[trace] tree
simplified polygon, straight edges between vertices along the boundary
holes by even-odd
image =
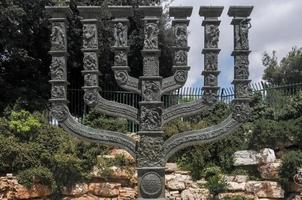
[[[284,57],[278,64],[278,60],[276,56],[276,52],[274,51],[273,50],[272,55],[265,53],[262,62],[263,60],[263,65],[266,67],[265,72],[263,78],[265,80],[272,84],[277,84],[275,85],[283,84],[298,83],[302,81],[302,48],[299,49],[295,47],[290,51],[286,57]]]

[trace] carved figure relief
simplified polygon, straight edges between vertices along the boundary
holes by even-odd
[[[159,94],[160,90],[160,86],[158,81],[144,81],[143,84],[143,97],[145,101],[152,101],[159,100],[160,98]]]
[[[207,53],[205,57],[205,70],[214,71],[216,71],[218,67],[218,55],[216,53],[210,52],[212,53]]]
[[[65,87],[63,86],[53,86],[51,91],[51,95],[53,99],[62,99],[66,98],[66,94]]]
[[[187,71],[183,70],[178,70],[175,74],[174,79],[175,77],[175,81],[181,83],[185,83],[187,79]]]
[[[251,25],[249,21],[250,20],[242,20],[238,26],[237,24],[236,37],[236,45],[235,43],[236,49],[241,49],[248,50],[249,48],[249,43],[248,36],[250,27],[251,29]]]
[[[145,106],[141,106],[140,126],[140,130],[151,130],[158,129],[161,125],[161,119],[162,109],[159,107],[152,108],[148,108]]]
[[[115,57],[114,60],[115,66],[127,66],[127,54],[123,51],[119,51],[115,53]]]
[[[206,75],[205,78],[205,86],[211,86],[216,87],[218,85],[218,81],[216,76],[212,74],[208,74],[210,75]]]
[[[147,49],[158,49],[158,37],[159,29],[157,24],[155,23],[147,23],[145,26],[145,33],[144,48]]]
[[[140,142],[138,146],[138,162],[139,166],[144,166],[157,167],[155,166],[161,167],[164,162],[164,155],[163,144],[164,142],[162,138],[160,137],[141,136]]]
[[[85,86],[98,86],[98,80],[97,75],[93,74],[88,74],[84,75],[84,82]]]
[[[249,98],[251,95],[250,96],[251,92],[251,88],[246,84],[238,84],[234,87],[236,87],[236,98]]]
[[[249,71],[248,67],[249,65],[249,61],[247,56],[236,56],[235,67],[235,78],[238,79],[248,79],[249,77]]]
[[[209,105],[211,105],[215,103],[215,101],[216,103],[218,99],[217,98],[217,92],[210,90],[205,90],[203,96],[204,103],[205,103]]]
[[[94,105],[96,104],[98,100],[97,95],[98,91],[97,93],[97,90],[87,90],[86,92],[85,90],[84,99],[85,104],[89,106]]]
[[[176,26],[175,27],[175,43],[177,47],[187,47],[187,26],[185,25],[178,25]]]
[[[218,46],[220,32],[218,26],[216,25],[207,25],[205,31],[206,29],[206,47],[209,48],[217,48]]]
[[[180,51],[176,51],[175,54],[175,64],[178,65],[187,65],[187,52],[183,50],[178,50]]]
[[[52,106],[51,111],[51,115],[60,122],[65,121],[68,116],[68,111],[66,107],[62,104],[53,103]]]
[[[84,24],[83,29],[83,46],[84,48],[93,49],[98,48],[97,32],[97,28],[95,24]]]
[[[117,82],[119,85],[123,85],[127,83],[128,79],[128,75],[127,72],[123,71],[116,71],[115,74],[115,78]]]
[[[51,74],[52,80],[64,80],[64,76],[65,72],[64,68],[65,66],[65,61],[64,57],[53,57],[52,59],[52,63],[50,67]]]
[[[146,56],[145,58],[144,56],[144,75],[146,75],[155,76],[159,74],[159,62],[157,57],[150,56]]]
[[[114,30],[113,28],[115,42],[114,46],[117,47],[126,47],[127,45],[127,33],[128,29],[127,26],[120,22],[115,24],[114,25]]]
[[[235,104],[233,106],[233,117],[236,121],[241,122],[246,122],[248,119],[250,115],[251,110],[249,105],[248,102],[235,102]]]
[[[66,41],[65,34],[65,28],[64,23],[53,23],[51,37],[52,50],[65,50],[66,46],[66,44],[65,39]]]
[[[83,61],[84,65],[84,69],[87,70],[98,70],[97,61],[96,53],[86,53],[85,52]]]

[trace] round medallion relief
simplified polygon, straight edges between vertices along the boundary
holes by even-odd
[[[150,173],[146,173],[142,178],[141,184],[141,188],[142,192],[143,192],[148,195],[159,195],[162,191],[162,183],[161,178],[159,174],[152,172],[148,172]]]

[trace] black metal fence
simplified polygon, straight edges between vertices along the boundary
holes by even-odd
[[[289,84],[285,85],[273,85],[262,82],[249,84],[252,90],[252,91],[261,93],[263,99],[269,106],[276,107],[284,105],[288,96],[292,96],[302,91],[302,83]],[[182,88],[162,97],[162,101],[164,102],[164,106],[167,107],[181,103],[189,102],[201,98],[203,93],[202,88],[194,87],[184,87]],[[118,102],[132,106],[138,108],[141,100],[141,96],[130,92],[118,90],[106,90],[101,92],[102,97],[109,100]],[[88,107],[84,104],[83,100],[83,96],[84,92],[80,89],[69,89],[68,98],[70,101],[70,110],[73,115],[80,120],[88,113]],[[227,104],[231,103],[234,98],[234,88],[232,87],[230,88],[224,88],[220,89],[219,94],[219,100]],[[129,132],[137,132],[137,125],[129,121],[128,126]]]

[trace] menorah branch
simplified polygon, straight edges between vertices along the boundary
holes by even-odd
[[[231,133],[242,124],[233,119],[232,115],[231,114],[228,118],[219,124],[205,129],[190,131],[178,134],[174,136],[173,136],[166,141],[164,145],[165,150],[166,160],[167,160],[173,155],[177,152],[187,147],[206,143],[212,142],[221,138]]]

